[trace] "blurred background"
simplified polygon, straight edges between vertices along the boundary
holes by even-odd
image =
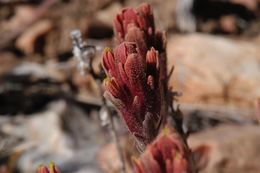
[[[96,46],[98,51],[94,61],[94,68],[98,69],[103,47],[114,46],[113,29],[113,20],[117,13],[126,6],[137,7],[143,2],[149,2],[153,7],[157,28],[167,31],[168,41],[167,46],[168,64],[169,70],[174,64],[174,71],[170,81],[170,86],[182,95],[177,99],[184,116],[184,129],[191,134],[189,141],[190,147],[210,146],[211,150],[206,153],[208,163],[203,165],[201,172],[210,173],[260,173],[260,128],[258,124],[260,117],[260,0],[151,0],[147,1],[133,0],[0,0],[0,173],[33,173],[39,165],[54,161],[64,173],[119,173],[119,161],[107,127],[102,125],[100,118],[101,101],[98,86],[90,75],[82,76],[77,68],[77,62],[72,53],[72,42],[69,33],[74,29],[80,29],[84,38],[88,44]],[[117,123],[126,158],[135,143],[130,139],[125,139],[127,131],[121,123]]]

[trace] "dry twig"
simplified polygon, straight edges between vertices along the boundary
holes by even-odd
[[[102,122],[103,125],[109,124],[111,127],[111,132],[113,140],[116,145],[117,150],[122,164],[121,165],[121,173],[126,173],[125,161],[124,158],[123,153],[116,130],[115,123],[113,116],[105,98],[104,96],[103,98],[102,79],[103,81],[104,76],[103,72],[97,73],[94,71],[92,63],[95,56],[96,50],[95,46],[88,45],[82,40],[81,33],[79,30],[75,30],[71,32],[71,37],[73,41],[73,52],[74,56],[78,59],[79,62],[78,67],[82,75],[89,74],[94,78],[99,88],[100,96],[102,99],[102,107],[101,109],[103,112],[101,116],[101,120],[103,119],[106,123]],[[107,115],[105,117],[105,119],[103,115]]]

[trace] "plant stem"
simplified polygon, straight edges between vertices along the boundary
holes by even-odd
[[[122,173],[126,173],[126,166],[123,152],[122,147],[121,147],[119,138],[116,131],[115,122],[112,114],[110,109],[107,104],[107,102],[103,95],[102,96],[103,90],[101,86],[101,80],[97,80],[97,85],[98,83],[100,94],[101,94],[102,102],[103,107],[104,105],[105,111],[106,111],[109,118],[109,120],[111,127],[111,132],[113,140],[116,145],[116,147],[119,157],[121,161],[121,167],[120,172]]]

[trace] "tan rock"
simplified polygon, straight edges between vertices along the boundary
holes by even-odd
[[[228,106],[231,104],[244,108],[253,108],[255,99],[260,95],[260,71],[259,64],[260,66],[259,45],[252,41],[240,41],[222,37],[199,34],[191,34],[189,35],[169,37],[168,44],[168,49],[169,67],[175,64],[175,70],[170,80],[170,85],[172,85],[175,90],[182,92],[183,96],[179,99],[183,102],[195,104],[212,104]]]
[[[96,18],[100,21],[112,27],[113,25],[114,19],[117,14],[121,11],[122,7],[119,3],[114,3],[107,8],[105,8],[105,9],[98,12]]]
[[[190,146],[194,149],[203,148],[208,150],[200,150],[200,155],[205,155],[199,158],[204,158],[201,173],[260,173],[260,166],[259,162],[260,158],[260,147],[259,149],[260,141],[260,126],[236,126],[226,125],[224,126],[220,126],[214,129],[209,130],[201,133],[192,135],[188,141]]]
[[[45,45],[37,45],[37,41],[40,40],[38,39],[48,33],[51,29],[52,27],[52,23],[48,20],[43,20],[38,22],[29,28],[17,39],[16,43],[16,47],[23,51],[24,53],[29,54],[35,53],[37,46],[42,48]]]
[[[17,30],[18,29],[22,26],[28,24],[28,22],[34,18],[35,11],[35,7],[28,5],[20,5],[15,8],[15,14],[11,19],[3,21],[3,23],[1,23],[1,25],[4,29],[9,30],[9,29],[13,30]]]
[[[242,5],[251,10],[255,10],[253,11],[257,10],[258,6],[259,0],[230,0],[233,2],[237,4],[238,4]]]
[[[20,63],[20,60],[15,57],[15,55],[9,52],[1,52],[0,55],[0,62],[1,66],[0,71],[0,75],[2,75],[6,74],[12,70],[16,65]]]

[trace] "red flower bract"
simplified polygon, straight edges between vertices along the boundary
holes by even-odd
[[[105,81],[105,96],[114,103],[118,111],[122,116],[129,130],[138,140],[138,141],[145,145],[151,142],[157,134],[161,124],[164,120],[168,107],[163,102],[166,96],[167,88],[167,75],[165,47],[165,39],[164,34],[155,30],[154,20],[151,8],[149,4],[142,4],[139,8],[135,9],[131,8],[124,9],[115,19],[115,28],[118,44],[114,50],[106,49],[103,54],[103,66],[108,77]]]
[[[191,172],[189,159],[190,151],[183,142],[179,135],[173,129],[169,127],[165,127],[165,128],[159,135],[152,144],[148,145],[147,149],[145,151],[140,157],[139,159],[133,159],[136,173],[189,173]]]
[[[153,48],[147,52],[145,57],[141,56],[135,43],[125,42],[119,45],[112,53],[112,49],[106,49],[103,54],[103,66],[108,76],[108,77],[104,82],[106,91],[105,96],[114,103],[114,104],[123,117],[131,133],[141,142],[145,144],[149,143],[156,135],[161,122],[160,111],[160,104],[159,75],[159,67],[158,52]]]

